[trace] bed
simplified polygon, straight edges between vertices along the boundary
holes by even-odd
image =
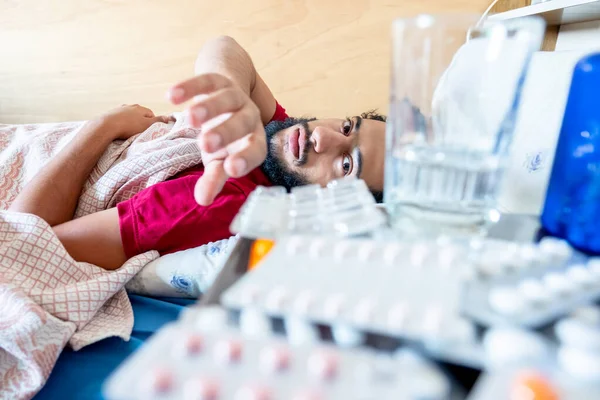
[[[135,322],[131,342],[124,342],[119,339],[107,339],[86,348],[77,353],[67,349],[61,356],[48,382],[37,398],[50,399],[60,395],[64,398],[101,398],[99,389],[103,381],[117,365],[138,348],[148,337],[165,323],[176,319],[183,308],[195,302],[192,298],[205,292],[211,285],[237,240],[234,236],[224,241],[162,257],[148,265],[129,286],[131,300],[135,316]],[[513,183],[503,190],[500,201],[505,212],[537,215],[540,211],[551,165],[570,79],[570,71],[584,52],[570,52],[548,53],[540,52],[535,55],[524,91],[522,110],[518,124],[512,158],[508,172],[508,180]],[[189,298],[157,297],[146,296],[151,292],[165,296],[186,296]],[[541,83],[549,80],[556,82],[552,89]],[[201,269],[208,273],[198,273]]]
[[[132,2],[68,1],[50,5],[28,0],[20,2],[2,2],[3,11],[0,15],[0,43],[4,50],[4,62],[0,64],[0,123],[56,122],[86,119],[123,102],[139,103],[150,106],[158,113],[173,111],[162,97],[169,84],[190,76],[196,51],[206,37],[224,33],[234,36],[253,56],[260,72],[272,87],[277,98],[292,114],[345,115],[376,107],[385,110],[387,102],[390,21],[395,17],[423,12],[462,11],[481,12],[489,2],[485,0],[467,0],[451,3],[435,0],[424,5],[420,3],[352,0],[341,10],[335,1],[298,1],[284,4],[274,0],[262,0],[241,6],[236,2],[218,8],[213,4],[182,1],[167,6],[160,2]],[[38,399],[101,399],[100,385],[113,369],[164,324],[177,318],[182,309],[204,292],[217,274],[226,251],[211,245],[160,258],[149,265],[128,286],[135,319],[131,340],[126,342],[118,338],[109,338],[75,352],[67,348],[61,355]],[[557,81],[564,89],[566,72],[577,55],[569,54],[556,68],[535,76],[537,81],[523,99],[524,110],[516,141],[521,144],[514,154],[510,173],[514,181],[523,183],[512,190],[504,192],[502,202],[506,212],[539,213],[556,135],[565,97],[547,95],[539,82]],[[548,63],[547,55],[539,54],[533,62],[543,69]],[[546,132],[542,145],[527,132]],[[337,18],[327,18],[331,11],[339,12]],[[545,167],[530,168],[532,160]],[[206,260],[211,260],[206,269],[198,268]],[[333,102],[330,93],[339,93]],[[539,98],[547,102],[540,106]]]

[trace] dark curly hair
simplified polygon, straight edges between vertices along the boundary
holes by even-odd
[[[376,120],[377,121],[386,122],[387,118],[386,116],[378,113],[376,109],[372,109],[367,111],[360,114],[360,117],[364,119]],[[371,192],[378,204],[379,203],[383,203],[383,191],[381,191],[371,190]]]
[[[386,122],[387,118],[386,116],[378,113],[376,109],[372,109],[367,111],[360,114],[360,117],[364,119],[376,120],[377,121]]]

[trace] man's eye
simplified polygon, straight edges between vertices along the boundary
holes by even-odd
[[[349,155],[344,155],[343,159],[342,160],[342,167],[344,174],[344,175],[348,175],[352,170],[353,166],[352,159]]]
[[[342,133],[346,136],[347,136],[351,133],[352,129],[352,121],[350,120],[346,120],[343,124],[342,129]]]

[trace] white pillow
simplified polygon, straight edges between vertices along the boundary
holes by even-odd
[[[126,286],[129,293],[158,297],[174,297],[197,298],[210,287],[237,241],[237,236],[232,236],[230,238],[182,251],[162,256],[146,265]]]

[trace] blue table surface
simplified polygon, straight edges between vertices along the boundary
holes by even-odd
[[[136,351],[144,341],[166,323],[176,320],[183,309],[188,305],[193,304],[195,300],[168,298],[153,298],[134,295],[130,295],[134,316],[134,325],[130,341],[126,342],[119,338],[109,338],[88,346],[77,352],[67,348],[62,352],[46,384],[36,396],[35,400],[59,399],[63,400],[72,399],[104,399],[101,392],[102,384],[106,379],[125,359]]]

